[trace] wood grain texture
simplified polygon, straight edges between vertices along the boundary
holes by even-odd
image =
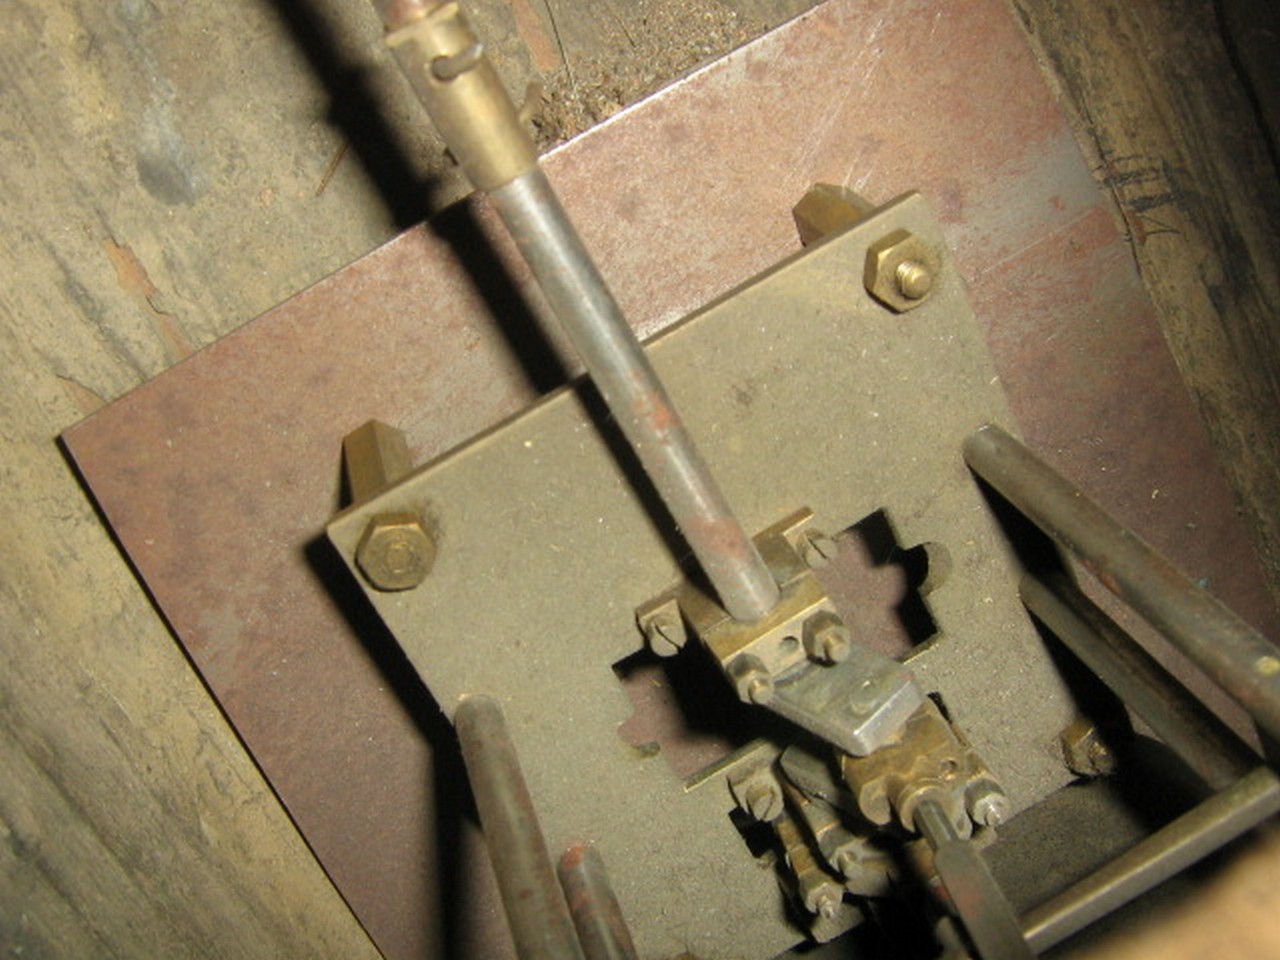
[[[343,214],[314,188],[339,139],[324,123],[324,96],[291,49],[282,27],[264,7],[187,4],[179,17],[143,1],[115,5],[10,3],[0,40],[0,258],[6,282],[0,288],[0,468],[5,494],[0,510],[5,542],[0,558],[0,951],[5,957],[364,957],[377,955],[147,601],[60,454],[54,437],[75,420],[379,240],[391,227],[380,201],[362,224],[334,230]],[[291,128],[263,167],[250,158],[280,134],[282,124]],[[329,188],[355,197],[372,191],[351,176]],[[342,239],[320,251],[308,236],[315,229]],[[295,197],[314,212],[310,221],[292,208]],[[254,57],[261,69],[235,71]]]
[[[145,598],[64,463],[52,437],[79,414],[74,397],[31,345],[26,317],[6,304],[1,318],[6,374],[0,381],[0,411],[5,495],[0,514],[7,541],[0,555],[0,770],[0,953],[7,957],[143,957],[376,956],[376,952],[323,873]]]
[[[1280,597],[1280,316],[1280,190],[1265,133],[1228,50],[1214,3],[1205,0],[1091,3],[1087,0],[1012,0],[1103,187],[1109,192],[1131,243],[1135,261],[1157,307],[1166,339],[1204,422],[1251,531],[1274,595]]]

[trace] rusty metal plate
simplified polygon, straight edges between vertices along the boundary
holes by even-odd
[[[358,577],[354,553],[372,517],[393,511],[422,511],[439,547],[431,574],[414,590],[366,593],[448,715],[467,692],[501,698],[551,850],[586,838],[601,850],[641,955],[653,959],[689,953],[710,960],[773,955],[802,939],[787,915],[772,871],[758,868],[729,816],[735,804],[724,775],[680,778],[658,750],[628,750],[618,733],[632,707],[611,666],[642,647],[634,611],[681,577],[671,538],[634,490],[635,474],[614,454],[589,388],[568,388],[335,519],[328,534]],[[903,229],[936,251],[943,238],[923,199],[913,194],[788,262],[663,334],[647,347],[650,357],[747,529],[757,531],[808,505],[820,530],[845,530],[882,509],[903,548],[927,543],[950,558],[926,598],[938,634],[908,660],[927,692],[940,692],[952,716],[1004,783],[1015,811],[1030,806],[1073,778],[1052,746],[1074,715],[1071,699],[1018,597],[1018,570],[961,454],[963,440],[983,423],[1011,421],[995,369],[955,271],[944,266],[928,299],[907,315],[888,310],[866,292],[862,277],[870,246]]]
[[[563,379],[524,305],[525,272],[502,273],[517,260],[484,209],[459,208],[427,228],[410,231],[107,407],[65,435],[70,452],[148,589],[342,893],[389,958],[506,949],[501,916],[480,872],[461,870],[461,815],[449,729],[320,533],[339,503],[337,455],[344,432],[375,416],[405,429],[418,460],[432,458],[508,416]],[[796,250],[790,207],[815,180],[847,183],[876,200],[917,188],[931,199],[987,339],[1015,416],[1028,442],[1060,469],[1265,632],[1280,626],[1206,440],[1164,345],[1130,254],[1007,8],[998,0],[907,2],[834,0],[574,140],[549,158],[547,168],[638,330],[655,332]],[[512,345],[544,361],[530,377]]]

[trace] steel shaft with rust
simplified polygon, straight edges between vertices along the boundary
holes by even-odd
[[[1053,539],[1080,559],[1101,583],[1133,607],[1241,705],[1272,738],[1280,738],[1280,651],[1210,594],[1181,573],[1130,530],[1124,528],[1059,474],[1035,457],[1026,447],[999,427],[988,425],[971,435],[964,445],[964,458],[971,468]]]
[[[456,2],[434,0],[382,0],[377,4],[389,31],[387,41],[456,159],[475,187],[487,193],[573,343],[593,381],[726,610],[736,620],[752,622],[763,618],[779,601],[778,585],[720,490],[647,357],[537,162],[534,148],[494,70]]]
[[[455,714],[455,725],[484,834],[516,950],[521,960],[585,960],[570,912],[547,851],[545,842],[500,705],[488,696],[464,697]]]

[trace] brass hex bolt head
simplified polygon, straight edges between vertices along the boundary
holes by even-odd
[[[864,273],[864,284],[870,294],[896,312],[904,312],[914,308],[924,302],[934,287],[941,269],[940,257],[930,244],[906,230],[896,230],[875,243],[868,249]]]
[[[1066,767],[1079,776],[1090,777],[1105,776],[1114,772],[1117,765],[1115,757],[1102,739],[1099,731],[1091,721],[1083,717],[1077,719],[1064,730],[1060,737]]]
[[[390,512],[376,515],[369,522],[356,549],[355,558],[357,565],[372,586],[381,591],[394,591],[410,589],[420,584],[428,574],[435,559],[436,547],[420,516],[411,512]]]

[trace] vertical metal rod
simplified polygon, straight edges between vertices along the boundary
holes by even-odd
[[[982,960],[1033,960],[1034,954],[1024,937],[1016,915],[979,852],[958,835],[950,819],[936,800],[923,800],[914,813],[914,823],[934,852],[934,866],[954,909]]]
[[[1228,786],[1259,764],[1258,758],[1141,646],[1062,574],[1043,581],[1029,574],[1023,578],[1020,589],[1022,600],[1030,612],[1041,621],[1095,674],[1215,791]]]
[[[968,437],[963,454],[970,467],[1024,514],[1078,558],[1102,582],[1168,638],[1250,713],[1257,723],[1273,737],[1280,740],[1280,651],[1203,589],[1197,586],[1132,532],[1124,528],[1014,438],[996,426],[987,425]]]
[[[1269,769],[1259,768],[1139,843],[1107,865],[1023,917],[1023,933],[1036,952],[1044,952],[1095,921],[1127,903],[1231,841],[1280,810],[1280,782]]]
[[[762,618],[778,602],[779,588],[756,548],[732,512],[647,357],[541,170],[536,168],[488,194],[572,340],[594,382],[728,612],[737,620],[752,621]]]
[[[720,490],[637,339],[537,163],[531,140],[458,3],[439,0],[374,0],[389,30],[387,41],[436,126],[474,186],[488,194],[581,357],[593,381],[728,613],[738,621],[759,621],[776,606],[780,593],[777,583]]]
[[[578,843],[567,850],[558,864],[557,871],[586,960],[637,960],[637,953],[619,904],[607,878],[602,857],[593,846]]]
[[[488,849],[518,957],[522,960],[584,960],[567,904],[548,855],[546,845],[499,703],[487,696],[468,696],[459,704],[454,720]]]

